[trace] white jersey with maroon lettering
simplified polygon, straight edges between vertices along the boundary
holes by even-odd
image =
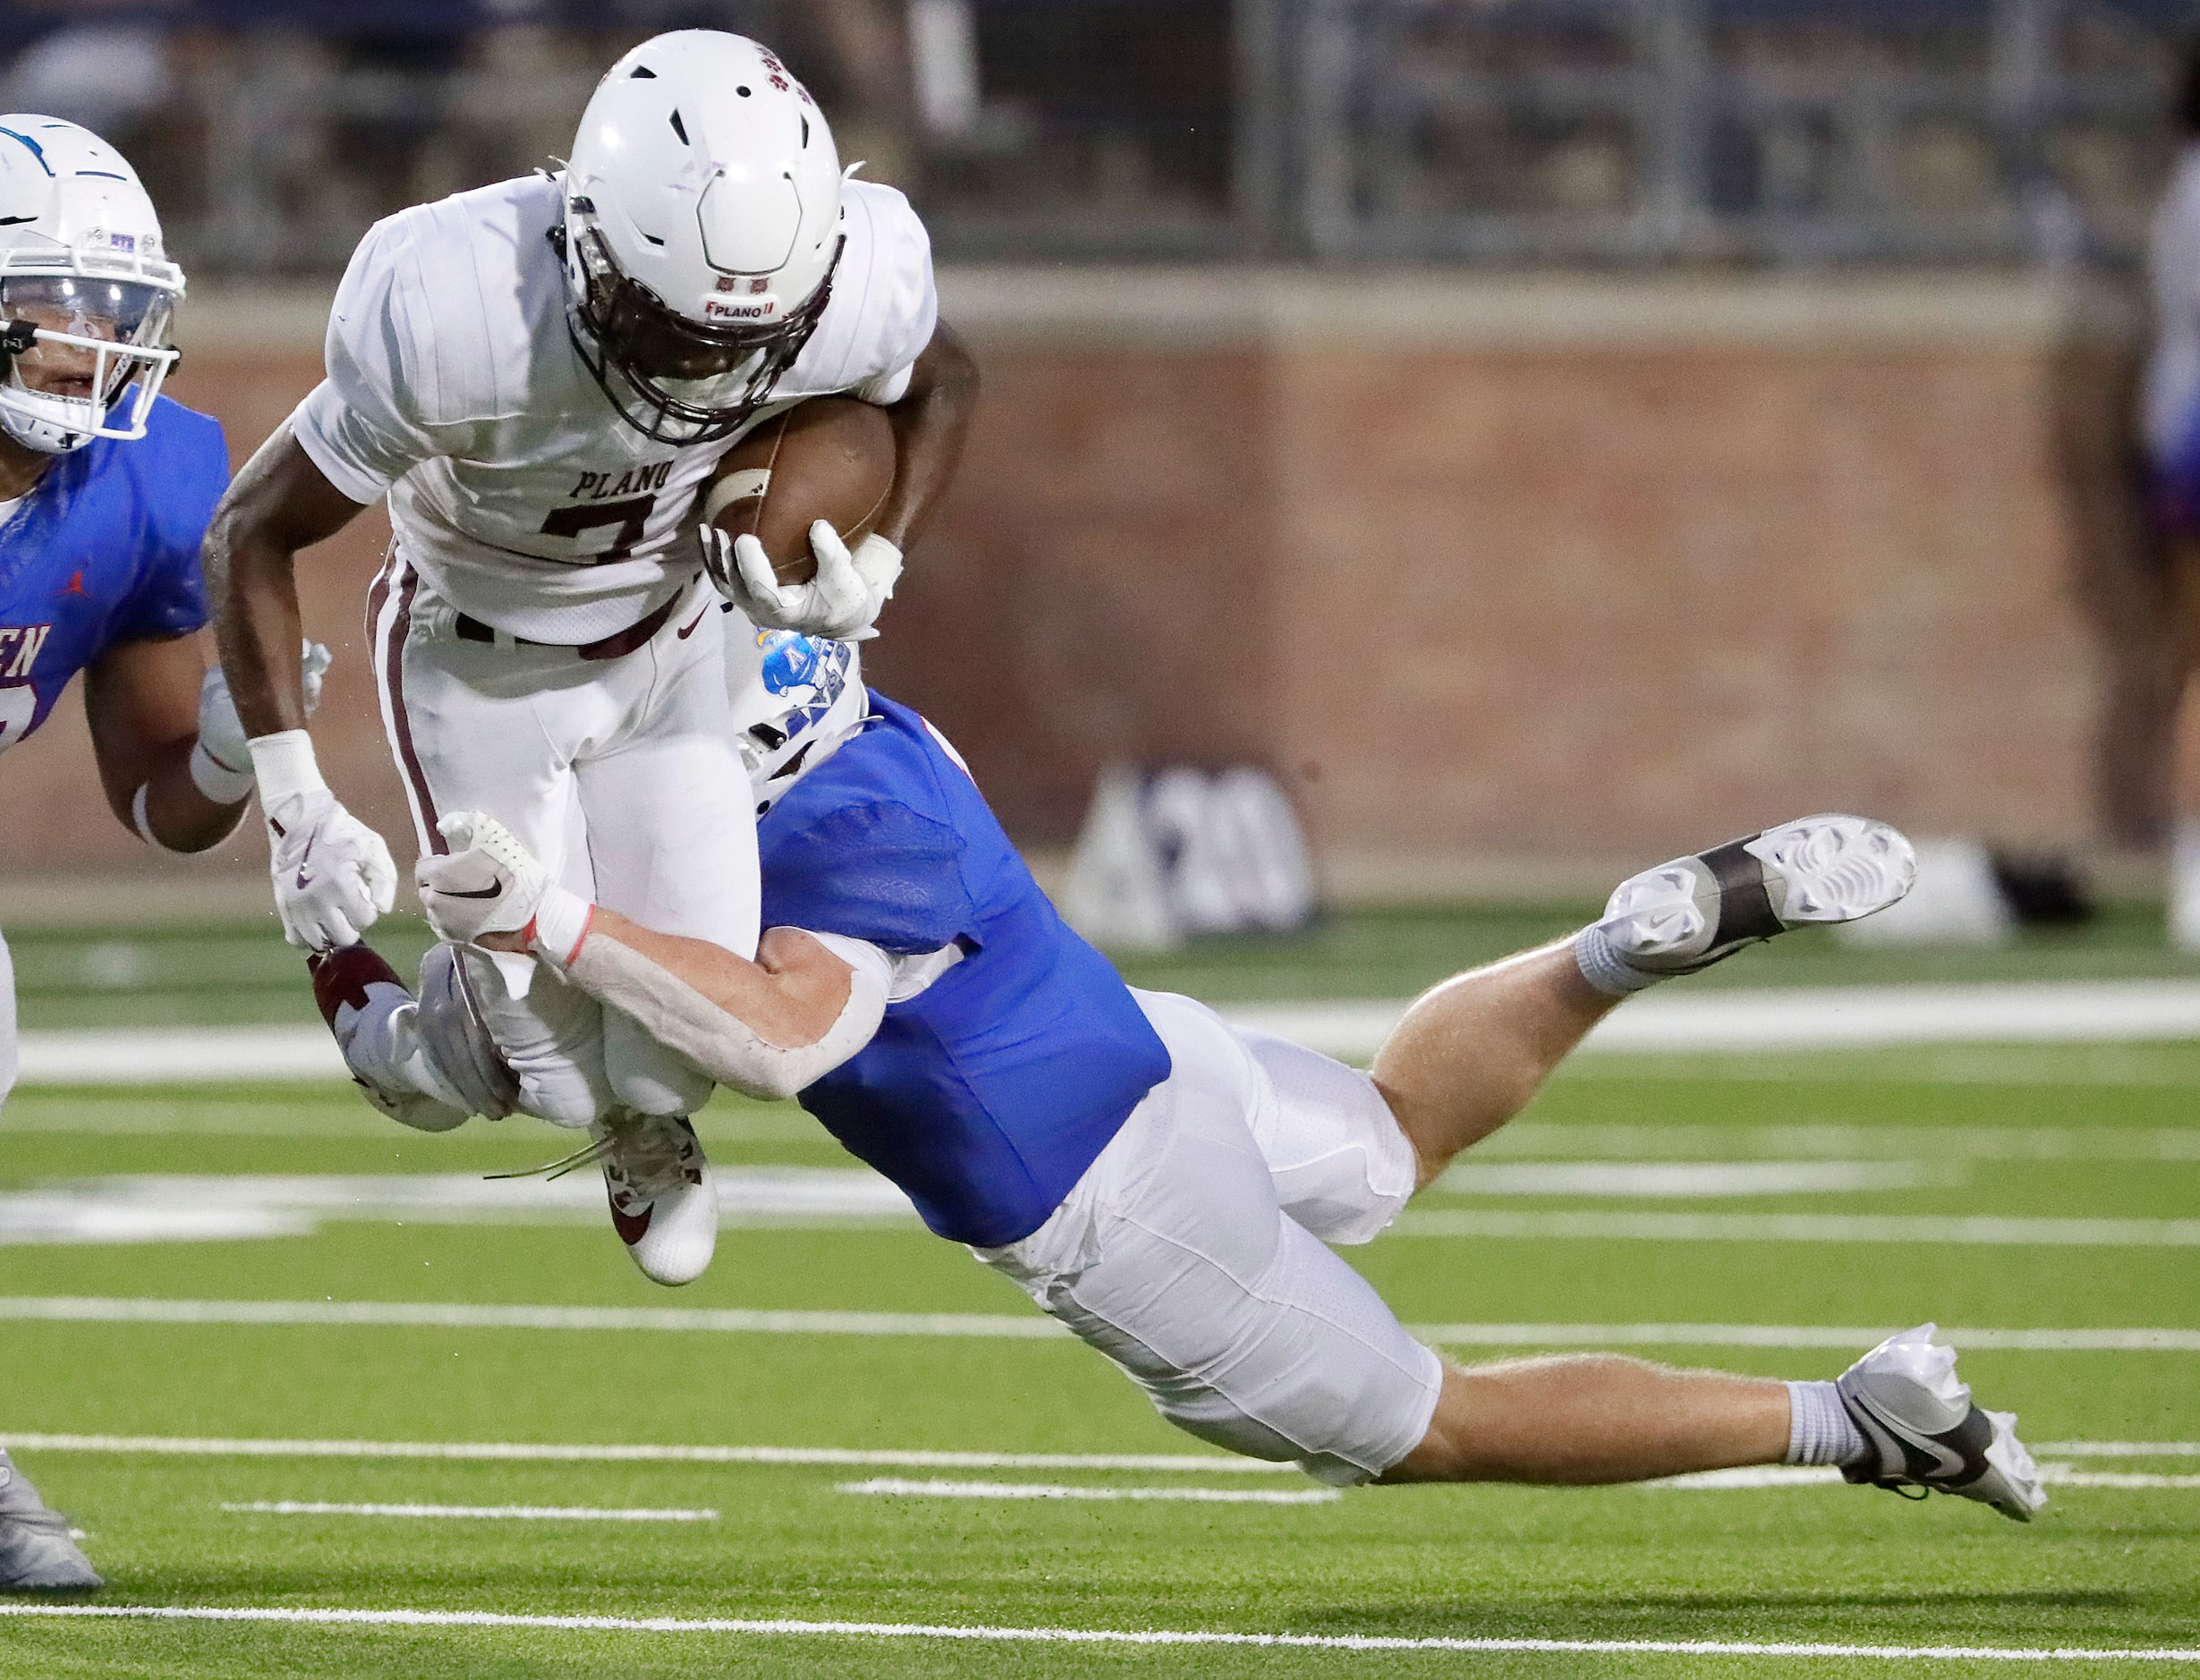
[[[570,646],[618,633],[667,600],[698,575],[684,539],[698,488],[732,440],[682,447],[649,440],[620,417],[576,353],[567,329],[565,276],[548,233],[563,220],[561,182],[540,175],[513,180],[407,209],[374,225],[356,250],[336,298],[326,340],[327,378],[299,405],[291,422],[301,446],[341,493],[365,504],[386,495],[400,550],[436,594],[462,612],[518,637]],[[905,198],[892,188],[851,180],[843,188],[844,247],[819,326],[757,418],[803,397],[844,392],[882,404],[899,399],[938,315],[928,235]]]

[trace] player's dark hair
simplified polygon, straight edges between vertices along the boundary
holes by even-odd
[[[2187,33],[2179,42],[2171,97],[2170,117],[2180,139],[2200,139],[2200,29]]]

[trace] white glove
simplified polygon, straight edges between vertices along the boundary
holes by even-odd
[[[255,779],[248,740],[231,695],[224,669],[217,663],[203,675],[198,717],[198,738],[189,765],[193,784],[213,802],[225,805],[238,802],[251,793]],[[318,709],[325,675],[333,659],[327,647],[307,640],[301,648],[304,710],[309,717]]]
[[[380,836],[347,812],[323,785],[290,793],[263,804],[271,845],[271,869],[277,908],[289,944],[321,951],[358,943],[363,929],[393,906],[396,875],[391,854]]]
[[[463,945],[475,944],[487,932],[521,932],[532,922],[548,884],[544,869],[503,823],[481,811],[463,810],[442,817],[437,827],[452,849],[446,855],[422,855],[416,863],[415,878],[423,912],[433,931],[443,940]]]
[[[828,521],[818,520],[810,528],[810,541],[818,569],[811,582],[780,585],[760,542],[752,533],[731,539],[713,525],[698,528],[704,566],[718,591],[759,628],[781,629],[837,640],[860,641],[875,637],[874,621],[892,592],[901,570],[901,552],[891,541],[875,534],[862,539],[853,554]]]

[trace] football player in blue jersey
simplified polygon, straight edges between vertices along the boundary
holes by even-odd
[[[794,1096],[848,1148],[902,1187],[932,1231],[964,1244],[1115,1363],[1179,1427],[1241,1454],[1295,1463],[1322,1481],[1613,1482],[1760,1464],[1839,1464],[1850,1481],[1952,1491],[2026,1521],[2044,1498],[2010,1416],[1978,1408],[1928,1325],[1872,1349],[1837,1381],[1782,1383],[1591,1354],[1455,1368],[1411,1337],[1368,1284],[1327,1245],[1367,1243],[1459,1152],[1517,1114],[1563,1056],[1623,997],[1800,924],[1850,921],[1898,900],[1915,871],[1909,844],[1885,825],[1842,815],[1805,819],[1644,871],[1618,887],[1601,919],[1571,938],[1454,978],[1417,1000],[1365,1073],[1283,1040],[1234,1026],[1190,998],[1133,990],[1057,917],[947,742],[911,710],[859,689],[852,716],[766,741],[790,776],[755,761],[767,929],[756,959],[643,928],[553,882],[502,825],[480,811],[444,819],[449,853],[418,864],[422,906],[443,938],[532,955],[729,1086],[762,1098]],[[350,1002],[330,1012],[354,1070],[395,1087],[403,1070],[355,1055],[365,1022],[421,1008],[442,1025],[412,1032],[496,1113],[486,1039],[447,994],[420,1006],[364,952],[347,956]]]
[[[253,785],[249,751],[219,670],[206,670],[196,635],[208,618],[197,557],[205,525],[230,476],[219,423],[157,395],[177,353],[167,343],[173,307],[185,289],[182,270],[164,255],[158,220],[131,165],[89,132],[50,117],[0,115],[0,751],[36,731],[76,673],[85,674],[85,701],[99,777],[115,815],[150,844],[178,853],[205,851],[234,829]],[[85,1591],[103,1584],[58,1516],[0,1450],[0,1591]],[[13,969],[0,940],[0,1103],[17,1075],[16,1024]]]

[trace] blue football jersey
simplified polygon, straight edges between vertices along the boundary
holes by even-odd
[[[800,1094],[799,1101],[849,1150],[900,1185],[936,1234],[980,1247],[1004,1246],[1032,1233],[1053,1212],[1147,1091],[1170,1073],[1169,1055],[1112,965],[1061,921],[961,765],[918,715],[873,692],[874,721],[793,787],[759,824],[764,926],[791,926],[860,938],[898,955],[922,955],[959,942],[967,955],[915,997],[888,1005],[878,1033],[862,1051]]]
[[[118,641],[172,638],[196,631],[208,621],[199,555],[208,518],[229,481],[227,452],[219,422],[161,396],[153,404],[145,437],[131,441],[99,438],[51,462],[38,482],[0,526],[0,751],[17,743],[41,725],[73,675]]]

